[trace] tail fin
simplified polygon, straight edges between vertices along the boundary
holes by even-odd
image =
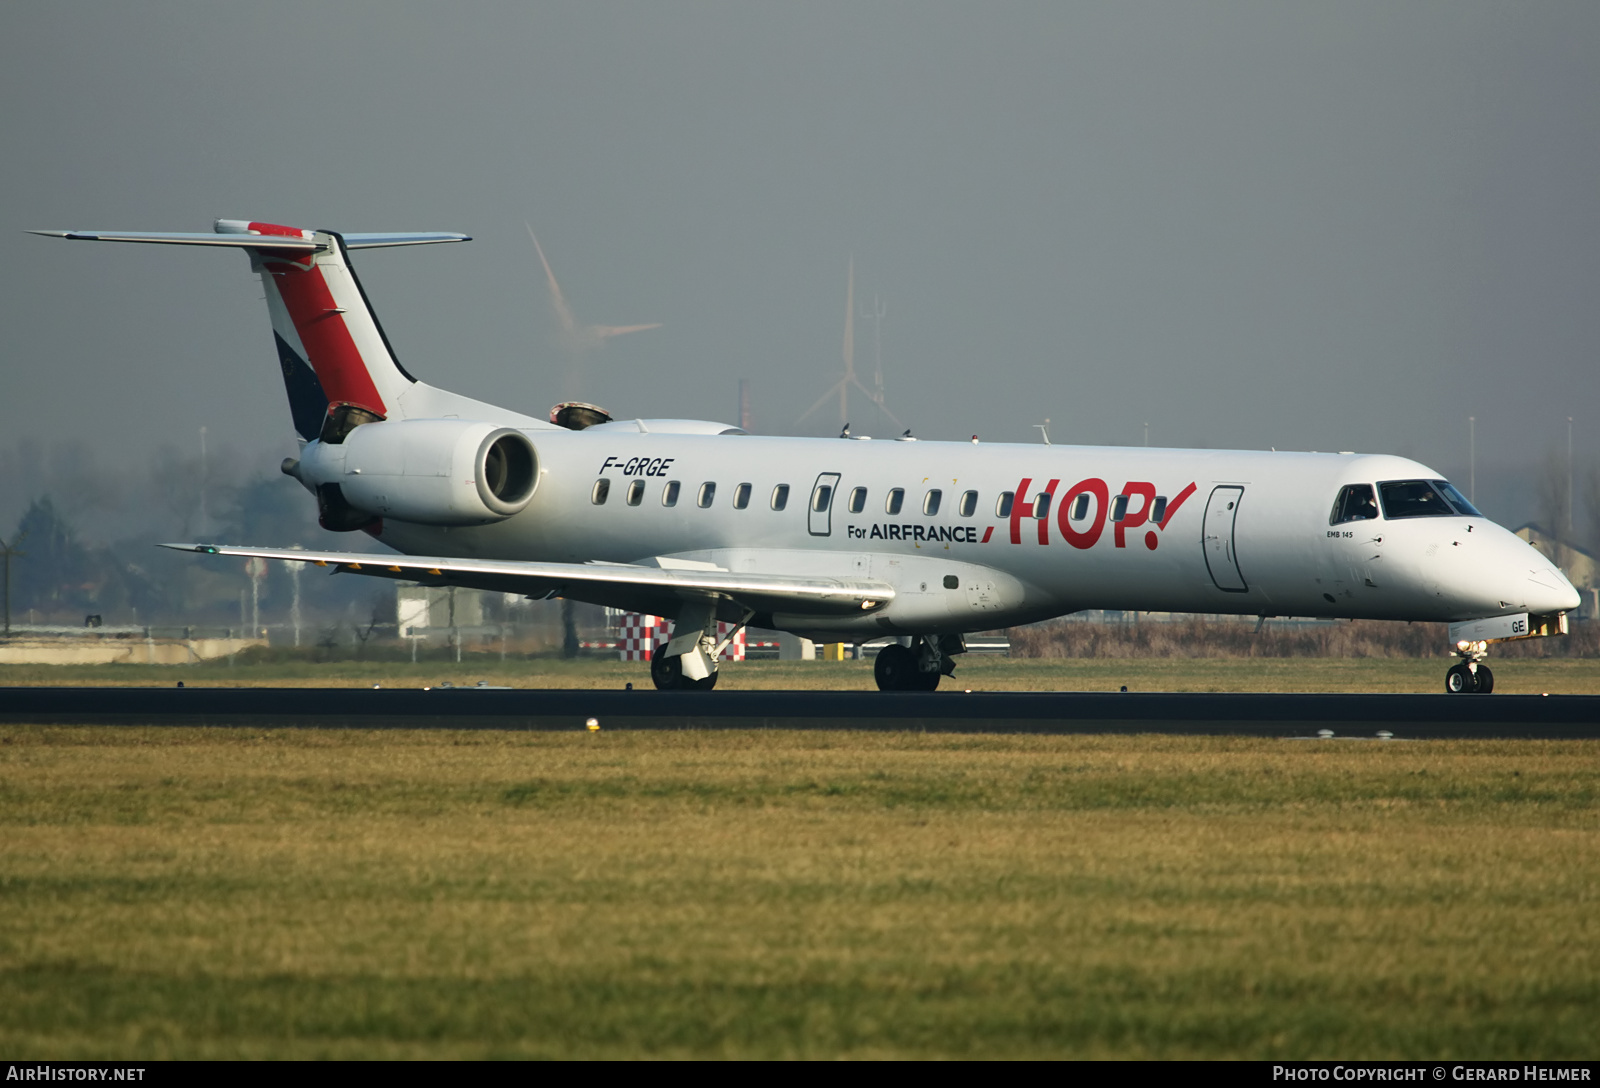
[[[296,430],[306,439],[319,437],[326,427],[342,432],[356,421],[405,417],[400,405],[404,393],[416,380],[400,366],[348,260],[350,243],[338,233],[301,231],[272,224],[218,220],[217,233],[245,236],[302,236],[316,244],[310,252],[248,246],[253,269],[261,275]]]
[[[337,234],[241,220],[216,220],[214,234],[40,231],[35,233],[75,239],[237,247],[245,249],[264,286],[295,430],[308,441],[333,428],[335,441],[352,424],[372,419],[404,418],[403,396],[417,381],[400,366],[350,264],[349,250],[470,240],[461,234]]]

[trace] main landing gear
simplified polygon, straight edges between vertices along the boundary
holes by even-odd
[[[651,661],[651,678],[657,690],[694,690],[709,691],[715,687],[719,673],[714,670],[704,677],[692,678],[683,674],[683,656],[667,656],[668,644],[661,644],[654,650]]]
[[[915,640],[911,647],[894,642],[882,648],[876,658],[874,672],[878,688],[883,691],[935,691],[942,675],[952,675],[955,668],[954,656],[967,651],[961,634],[951,635],[924,635]]]
[[[1455,652],[1462,660],[1447,670],[1445,681],[1445,692],[1451,694],[1474,693],[1487,694],[1493,692],[1494,682],[1492,671],[1482,662],[1487,655],[1487,641],[1458,642]]]
[[[709,691],[717,685],[719,655],[752,617],[754,612],[747,612],[719,642],[716,637],[717,621],[714,603],[698,602],[685,605],[673,626],[673,638],[655,649],[651,661],[651,678],[657,690]]]

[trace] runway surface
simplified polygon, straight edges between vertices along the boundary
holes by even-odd
[[[783,691],[685,692],[509,689],[79,688],[0,688],[0,723],[248,727],[581,730],[592,717],[602,729],[807,729],[1046,734],[1140,733],[1313,737],[1328,729],[1337,737],[1373,738],[1386,731],[1398,739],[1451,738],[1600,739],[1600,696],[1127,693],[911,693]]]

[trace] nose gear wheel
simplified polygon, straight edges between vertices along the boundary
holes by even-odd
[[[1492,671],[1485,665],[1471,661],[1463,661],[1449,668],[1446,674],[1445,683],[1445,691],[1449,694],[1473,693],[1486,694],[1493,692],[1494,681]]]

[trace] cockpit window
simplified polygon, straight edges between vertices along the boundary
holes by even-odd
[[[1378,517],[1378,510],[1373,488],[1370,484],[1346,485],[1339,493],[1333,508],[1329,524],[1334,525],[1357,520],[1374,519]]]
[[[1424,480],[1379,482],[1379,487],[1385,518],[1398,519],[1433,516],[1454,516],[1456,512],[1440,491],[1436,490],[1431,482]]]
[[[1451,484],[1443,480],[1436,480],[1431,482],[1435,488],[1442,492],[1459,515],[1483,517],[1483,515]]]

